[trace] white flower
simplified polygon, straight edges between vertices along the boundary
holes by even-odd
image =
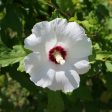
[[[75,89],[79,87],[80,79],[79,75],[77,74],[83,74],[87,72],[90,68],[89,62],[88,61],[88,57],[92,52],[92,46],[91,41],[86,35],[84,29],[75,22],[71,22],[67,23],[66,19],[57,18],[49,22],[47,21],[40,22],[33,26],[32,33],[29,37],[26,38],[24,42],[25,44],[25,48],[29,49],[33,51],[32,53],[25,57],[24,64],[25,62],[25,68],[26,72],[30,74],[30,79],[36,84],[34,85],[40,86],[44,88],[47,87],[52,90],[56,91],[57,90],[61,90],[64,92],[71,92]]]

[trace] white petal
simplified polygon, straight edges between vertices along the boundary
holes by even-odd
[[[49,22],[47,21],[45,21],[38,23],[35,25],[34,26],[32,30],[33,33],[38,37],[40,37],[43,43],[41,44],[45,45],[45,49],[48,55],[49,50],[55,46],[58,40],[58,42],[63,42],[63,41],[67,43],[67,39],[65,35],[65,30],[66,32],[65,28],[67,25],[67,20],[65,19],[57,18]]]
[[[62,42],[64,38],[65,40],[65,35],[64,37],[65,33],[65,28],[67,25],[67,20],[65,19],[59,18],[57,18],[55,19],[50,22],[52,30],[53,30],[55,38],[56,36],[59,42],[60,41],[62,40]]]
[[[33,28],[32,31],[37,37],[41,37],[42,39],[46,41],[46,38],[52,38],[53,37],[53,33],[51,31],[51,27],[49,23],[50,22],[44,21],[42,22],[36,23]]]
[[[69,70],[69,71],[71,75],[71,76],[67,74],[67,76],[70,80],[71,78],[71,82],[74,87],[75,88],[79,87],[80,79],[79,75],[78,74],[75,70]],[[75,80],[76,81],[73,80],[74,78]],[[71,77],[72,76],[74,77]]]
[[[86,35],[84,30],[80,25],[75,22],[72,22],[68,23],[68,24],[65,29],[66,29],[66,33],[65,31],[66,37],[70,38],[67,40],[67,45],[69,46],[68,55],[71,56],[69,57],[73,59],[76,58],[82,58],[90,55],[91,53],[92,55],[92,45],[91,41]]]
[[[51,84],[54,77],[55,71],[53,69],[49,69],[49,64],[47,62],[43,62],[43,59],[42,61],[41,57],[39,53],[33,53],[29,54],[28,56],[26,56],[24,61],[25,67],[26,72],[29,73],[30,77],[30,80],[36,84],[36,85],[44,88],[50,85]]]
[[[71,42],[70,48],[69,51],[70,58],[75,59],[73,58],[78,58],[78,59],[88,56],[92,54],[92,44],[90,39],[88,38],[87,40],[86,37],[82,37],[85,39],[80,40],[75,43]]]
[[[57,40],[58,39],[54,38],[52,39],[48,41],[46,41],[45,45],[45,49],[48,56],[48,53],[50,50],[51,49],[56,45],[57,41]]]
[[[38,66],[38,65],[34,67],[30,73],[29,72],[30,76],[30,80],[33,82],[34,82],[35,85],[39,86],[44,88],[49,86],[49,84],[50,86],[52,82],[55,74],[55,71],[54,70],[50,68],[48,64],[45,65],[45,63],[41,64],[43,65]]]
[[[57,18],[49,22],[51,26],[51,31],[52,29],[54,36],[53,34],[53,39],[55,37],[57,40],[56,44],[54,45],[59,46],[59,45],[65,48],[66,47],[67,49],[67,45],[68,41],[67,43],[68,38],[67,40],[68,36],[66,39],[65,31],[67,31],[65,29],[67,25],[67,20],[65,19],[59,18]]]
[[[68,35],[68,37],[72,38],[76,41],[81,39],[84,34],[85,36],[85,31],[84,30],[78,23],[74,22],[69,22],[66,28],[66,35]]]
[[[38,51],[38,44],[40,44],[41,40],[41,39],[36,37],[35,34],[32,34],[26,38],[24,42],[25,44],[25,48],[29,49],[33,51]]]
[[[64,43],[64,46],[68,48],[67,46],[69,46],[69,39],[70,41],[69,35],[68,37],[69,31],[67,35],[67,30],[66,29],[68,24],[66,19],[58,18],[50,22],[53,32],[54,30],[54,35],[57,39],[57,45],[59,45],[59,43]]]
[[[34,67],[31,72],[30,74],[29,72],[30,78],[30,80],[36,84],[36,83],[44,77],[45,77],[46,74],[48,70],[46,66],[46,68],[42,66],[38,66],[40,67]]]
[[[52,82],[55,74],[55,71],[53,69],[49,69],[48,72],[47,71],[45,75],[43,75],[43,77],[39,80],[37,80],[36,85],[44,88],[49,86],[49,84],[50,86]],[[38,77],[38,76],[37,75],[37,77]]]
[[[50,22],[44,21],[39,23],[38,23],[35,25],[34,26],[32,30],[32,31],[37,37],[41,38],[42,42],[41,44],[42,44],[45,49],[45,52],[48,53],[48,51],[56,45],[57,41],[57,39],[55,35],[54,31]]]
[[[56,46],[61,46],[62,47],[67,51],[69,47],[68,47],[67,43],[63,42],[57,42]]]
[[[41,58],[39,53],[35,52],[33,53],[31,53],[25,57],[24,62],[25,69],[27,73],[31,73],[33,68],[36,67],[40,66],[42,63]]]
[[[54,79],[51,86],[47,87],[51,89],[52,90],[56,90],[54,91],[58,90],[62,90],[64,92],[71,92],[75,89],[79,87],[79,85],[80,79],[78,75],[75,71],[71,70],[67,72],[62,71],[56,72]]]
[[[40,22],[36,24],[35,24],[32,30],[32,31],[36,36],[41,38],[43,40],[41,41],[47,42],[45,41],[49,41],[55,38],[56,38],[54,29],[55,25],[53,23],[46,21],[42,21],[44,22]]]
[[[87,72],[88,72],[91,67],[88,61],[86,60],[81,60],[77,62],[74,64],[76,70],[79,74],[83,74]]]
[[[65,73],[66,78],[67,76],[68,82],[65,83],[63,91],[66,92],[72,92],[73,90],[78,88],[79,87],[80,79],[80,78],[76,71],[72,70],[69,70],[69,72]],[[71,85],[72,85],[72,86],[71,87]],[[72,87],[73,87],[73,88],[72,89]]]

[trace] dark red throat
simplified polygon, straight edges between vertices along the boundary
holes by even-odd
[[[55,63],[55,64],[59,64],[56,60],[54,54],[56,52],[60,53],[64,60],[66,59],[67,52],[66,52],[64,48],[60,46],[57,46],[53,48],[49,51],[49,60]]]

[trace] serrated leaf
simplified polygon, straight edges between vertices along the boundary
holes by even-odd
[[[25,58],[26,53],[21,45],[18,45],[14,46],[12,50],[8,50],[5,48],[6,49],[2,48],[4,50],[0,50],[3,52],[0,52],[0,63],[1,67],[4,67],[9,65],[12,64],[19,62],[22,60],[23,60],[24,56]]]

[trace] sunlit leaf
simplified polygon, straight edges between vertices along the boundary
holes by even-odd
[[[1,48],[3,49],[1,53],[0,51],[0,65],[3,67],[8,66],[8,65],[16,63],[21,61],[22,59],[23,61],[24,56],[25,58],[26,53],[21,45],[16,45],[16,47],[15,45],[11,51],[9,48],[9,50]]]
[[[110,58],[111,60],[112,58],[112,52],[97,52],[96,55],[96,60],[99,60],[104,61]]]

